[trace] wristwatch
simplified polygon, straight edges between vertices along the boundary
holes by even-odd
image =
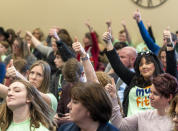
[[[85,57],[81,57],[81,60],[84,61],[89,59],[89,55],[87,53]]]

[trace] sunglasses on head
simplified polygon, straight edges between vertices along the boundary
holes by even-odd
[[[138,53],[139,56],[146,55],[153,55],[153,52],[150,50],[145,50],[147,51],[142,51]]]

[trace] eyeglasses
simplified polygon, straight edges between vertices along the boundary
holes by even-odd
[[[146,55],[153,55],[153,52],[149,50],[144,51],[138,53],[139,56]]]

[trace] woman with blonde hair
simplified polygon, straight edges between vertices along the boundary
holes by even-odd
[[[98,71],[97,70],[96,75],[97,77],[99,82],[102,86],[104,89],[106,85],[107,86],[109,84],[115,84],[114,79],[107,74],[106,72]],[[124,115],[122,105],[119,98],[118,93],[117,95],[118,103],[120,107],[120,111],[122,115],[123,117]]]
[[[24,131],[29,131],[33,130],[38,131],[42,131],[55,130],[55,125],[51,117],[52,113],[53,114],[52,110],[48,105],[43,99],[35,87],[28,82],[27,82],[23,80],[15,80],[8,88],[7,96],[0,108],[0,131],[13,130]]]

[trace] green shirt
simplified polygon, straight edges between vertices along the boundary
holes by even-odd
[[[136,86],[134,87],[130,90],[129,97],[129,101],[128,112],[127,116],[130,116],[137,113],[141,111],[146,111],[144,110],[152,109],[150,102],[149,96],[150,94],[150,86],[143,88],[141,88]]]
[[[134,46],[134,44],[132,43],[128,43],[128,41],[124,42],[129,46],[135,47]],[[114,45],[118,42],[120,41],[116,39],[115,38],[112,44]]]
[[[11,123],[7,130],[5,131],[30,131],[30,120],[29,119],[23,122],[19,123],[17,123],[11,122]],[[39,128],[35,128],[35,130],[32,126],[31,130],[34,131],[49,131],[47,128],[42,125],[41,124]],[[1,131],[1,128],[0,130]]]
[[[144,43],[139,43],[136,47],[137,52],[140,52],[148,50],[148,48],[146,44]]]
[[[58,105],[56,97],[51,93],[47,93],[48,96],[50,97],[51,103],[52,108],[55,113],[57,110],[57,103]]]

